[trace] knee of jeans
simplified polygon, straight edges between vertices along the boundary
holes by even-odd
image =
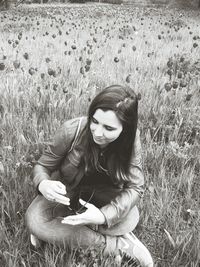
[[[41,228],[42,224],[42,222],[40,218],[41,216],[39,214],[38,206],[33,204],[33,202],[28,208],[25,214],[25,222],[27,227],[29,231],[29,232],[37,234],[36,233],[38,228]]]
[[[33,228],[35,215],[33,210],[29,205],[29,207],[26,212],[25,215],[25,223],[27,227],[30,232],[33,232],[32,229]]]

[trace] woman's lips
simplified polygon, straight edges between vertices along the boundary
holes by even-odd
[[[104,140],[99,138],[94,137],[94,140],[100,142],[102,142]]]

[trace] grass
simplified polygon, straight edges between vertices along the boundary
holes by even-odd
[[[199,50],[200,44],[198,15],[197,11],[145,8],[97,4],[75,5],[70,4],[65,6],[39,7],[35,6],[21,7],[13,11],[0,13],[0,123],[0,195],[1,201],[0,244],[0,266],[84,266],[84,259],[88,260],[85,266],[111,266],[112,259],[94,262],[95,257],[83,257],[81,265],[77,263],[74,255],[48,244],[42,251],[32,251],[24,222],[24,214],[35,194],[29,175],[33,165],[42,151],[42,144],[49,141],[57,128],[67,119],[86,113],[92,97],[101,89],[111,84],[129,84],[141,97],[139,110],[140,116],[140,125],[143,148],[146,193],[140,204],[141,218],[135,233],[148,247],[154,258],[156,267],[197,267],[200,263],[199,249],[200,245],[199,216],[200,199],[199,194],[199,175],[200,163],[199,159],[200,103],[199,99],[200,89],[200,65]]]

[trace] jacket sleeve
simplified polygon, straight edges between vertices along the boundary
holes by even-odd
[[[50,178],[51,173],[58,169],[58,167],[62,160],[65,155],[70,148],[74,138],[78,123],[79,119],[72,119],[65,122],[56,133],[53,140],[48,146],[45,150],[44,152],[37,162],[33,169],[32,176],[35,187],[38,187],[39,183],[43,180],[47,179],[51,179]]]
[[[128,182],[125,183],[123,188],[117,197],[116,197],[108,204],[104,206],[99,210],[104,214],[106,222],[108,228],[120,222],[122,218],[124,218],[135,205],[143,194],[144,190],[143,188],[144,184],[144,177],[142,167],[142,152],[140,138],[140,133],[137,129],[134,145],[132,154],[130,164],[128,175]]]

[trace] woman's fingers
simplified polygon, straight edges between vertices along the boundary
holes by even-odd
[[[67,192],[66,193],[66,189],[65,185],[58,181],[59,182],[56,182],[54,190],[58,193],[61,194],[65,195]]]
[[[93,208],[94,206],[94,205],[88,202],[83,201],[85,200],[79,199],[80,204],[89,209],[89,208]]]
[[[66,205],[70,205],[70,199],[69,198],[55,192],[52,194],[52,198],[54,198],[52,200],[60,203]]]
[[[49,179],[41,181],[38,187],[39,190],[45,198],[51,201],[56,201],[61,203],[65,205],[69,205],[69,198],[63,196],[67,194],[66,189],[64,183],[63,185],[60,181],[48,180]]]
[[[65,224],[76,225],[81,225],[86,224],[86,220],[85,219],[82,215],[83,214],[78,214],[80,215],[74,215],[65,217],[61,222]]]

